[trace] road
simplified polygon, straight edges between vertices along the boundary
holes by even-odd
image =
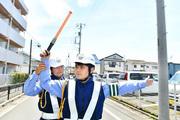
[[[139,112],[135,111],[120,104],[112,100],[108,99],[107,99],[104,105],[105,105],[104,107],[103,116],[103,120],[141,120],[141,119],[145,120],[149,120],[152,119],[144,115]]]
[[[12,102],[13,103],[8,103],[8,105],[2,108],[0,108],[0,120],[13,120],[11,119],[16,120],[38,120],[39,117],[40,119],[41,114],[38,109],[37,103],[38,101],[38,97],[30,97],[25,96],[21,97],[21,98],[17,100]]]
[[[11,119],[18,120],[38,120],[41,114],[38,110],[37,105],[38,97],[31,97],[23,96],[23,97],[13,102],[2,108],[0,108],[0,120],[13,120]],[[109,99],[107,99],[104,105],[103,118],[101,119],[106,120],[141,120],[139,119],[147,120],[151,120],[148,117],[140,113],[125,107],[123,105],[116,103],[116,102]]]

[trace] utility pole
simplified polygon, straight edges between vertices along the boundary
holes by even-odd
[[[82,29],[85,25],[86,24],[79,23],[79,25],[78,23],[76,27],[79,29],[78,34],[79,42],[77,43],[76,38],[78,37],[75,37],[75,44],[77,44],[79,45],[78,50],[79,55],[81,52],[81,41],[82,33]]]
[[[165,19],[164,0],[156,0],[157,14],[157,24],[158,40],[157,38],[158,44],[158,57],[159,75],[159,120],[169,120],[169,111],[168,94],[168,72],[167,55],[167,51],[166,34],[166,26]]]
[[[30,53],[29,58],[29,71],[28,73],[30,76],[31,72],[31,60],[32,56],[31,58],[32,54],[32,38],[30,41],[30,51],[29,55]]]

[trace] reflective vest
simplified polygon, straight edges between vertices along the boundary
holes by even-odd
[[[85,120],[92,120],[96,119],[97,120],[102,118],[103,104],[105,99],[103,90],[100,82],[94,81],[93,81],[91,77],[86,83],[83,83],[79,80],[69,80],[64,92],[64,99],[65,99],[63,112],[63,116],[64,120],[76,120],[80,119]]]
[[[50,94],[48,91],[44,90],[39,94],[39,99],[38,106],[40,111],[42,111],[42,116],[40,116],[44,119],[58,119],[58,115],[60,103],[61,99],[55,96]],[[51,78],[53,80],[57,80],[58,78],[56,76],[52,75]],[[61,77],[61,79],[63,78],[65,77]]]

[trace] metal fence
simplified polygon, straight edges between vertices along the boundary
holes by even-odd
[[[0,87],[0,104],[16,96],[21,94],[22,92],[23,94],[23,89],[24,83],[17,83],[19,84],[15,84],[3,86]]]

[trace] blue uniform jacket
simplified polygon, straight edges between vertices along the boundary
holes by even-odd
[[[29,96],[32,96],[39,95],[39,99],[40,97],[38,104],[39,110],[44,112],[47,113],[53,113],[53,110],[50,96],[49,92],[45,92],[47,91],[43,89],[40,85],[40,83],[38,75],[37,76],[34,72],[26,81],[24,85],[24,93]],[[58,78],[59,79],[63,80],[64,78],[64,76],[61,76],[61,78],[56,77],[55,75],[51,75],[51,80],[57,80],[58,82]],[[60,98],[57,98],[58,103],[60,106],[60,100],[61,102]],[[43,103],[40,103],[41,102]],[[42,106],[44,107],[41,107]]]
[[[80,80],[76,79],[76,83],[75,98],[78,115],[79,118],[83,118],[83,117],[88,106],[91,98],[94,85],[93,78],[90,78],[86,83],[82,83]],[[49,81],[51,80],[49,72],[49,60],[47,59],[45,59],[43,60],[46,65],[47,69],[41,72],[40,75],[40,86],[49,91],[50,93],[62,98],[62,88],[63,82],[61,81]],[[101,119],[102,115],[104,100],[110,96],[112,96],[110,93],[109,85],[107,84],[102,84],[100,93],[97,105],[96,106],[95,110],[91,119]],[[127,93],[131,93],[136,90],[142,89],[142,88],[146,87],[146,81],[141,81],[143,82],[132,83],[126,82],[122,84],[118,84],[118,95],[123,95]],[[66,98],[64,106],[63,117],[65,118],[69,118],[70,116],[69,106],[68,104],[67,85],[64,93],[64,97]]]

